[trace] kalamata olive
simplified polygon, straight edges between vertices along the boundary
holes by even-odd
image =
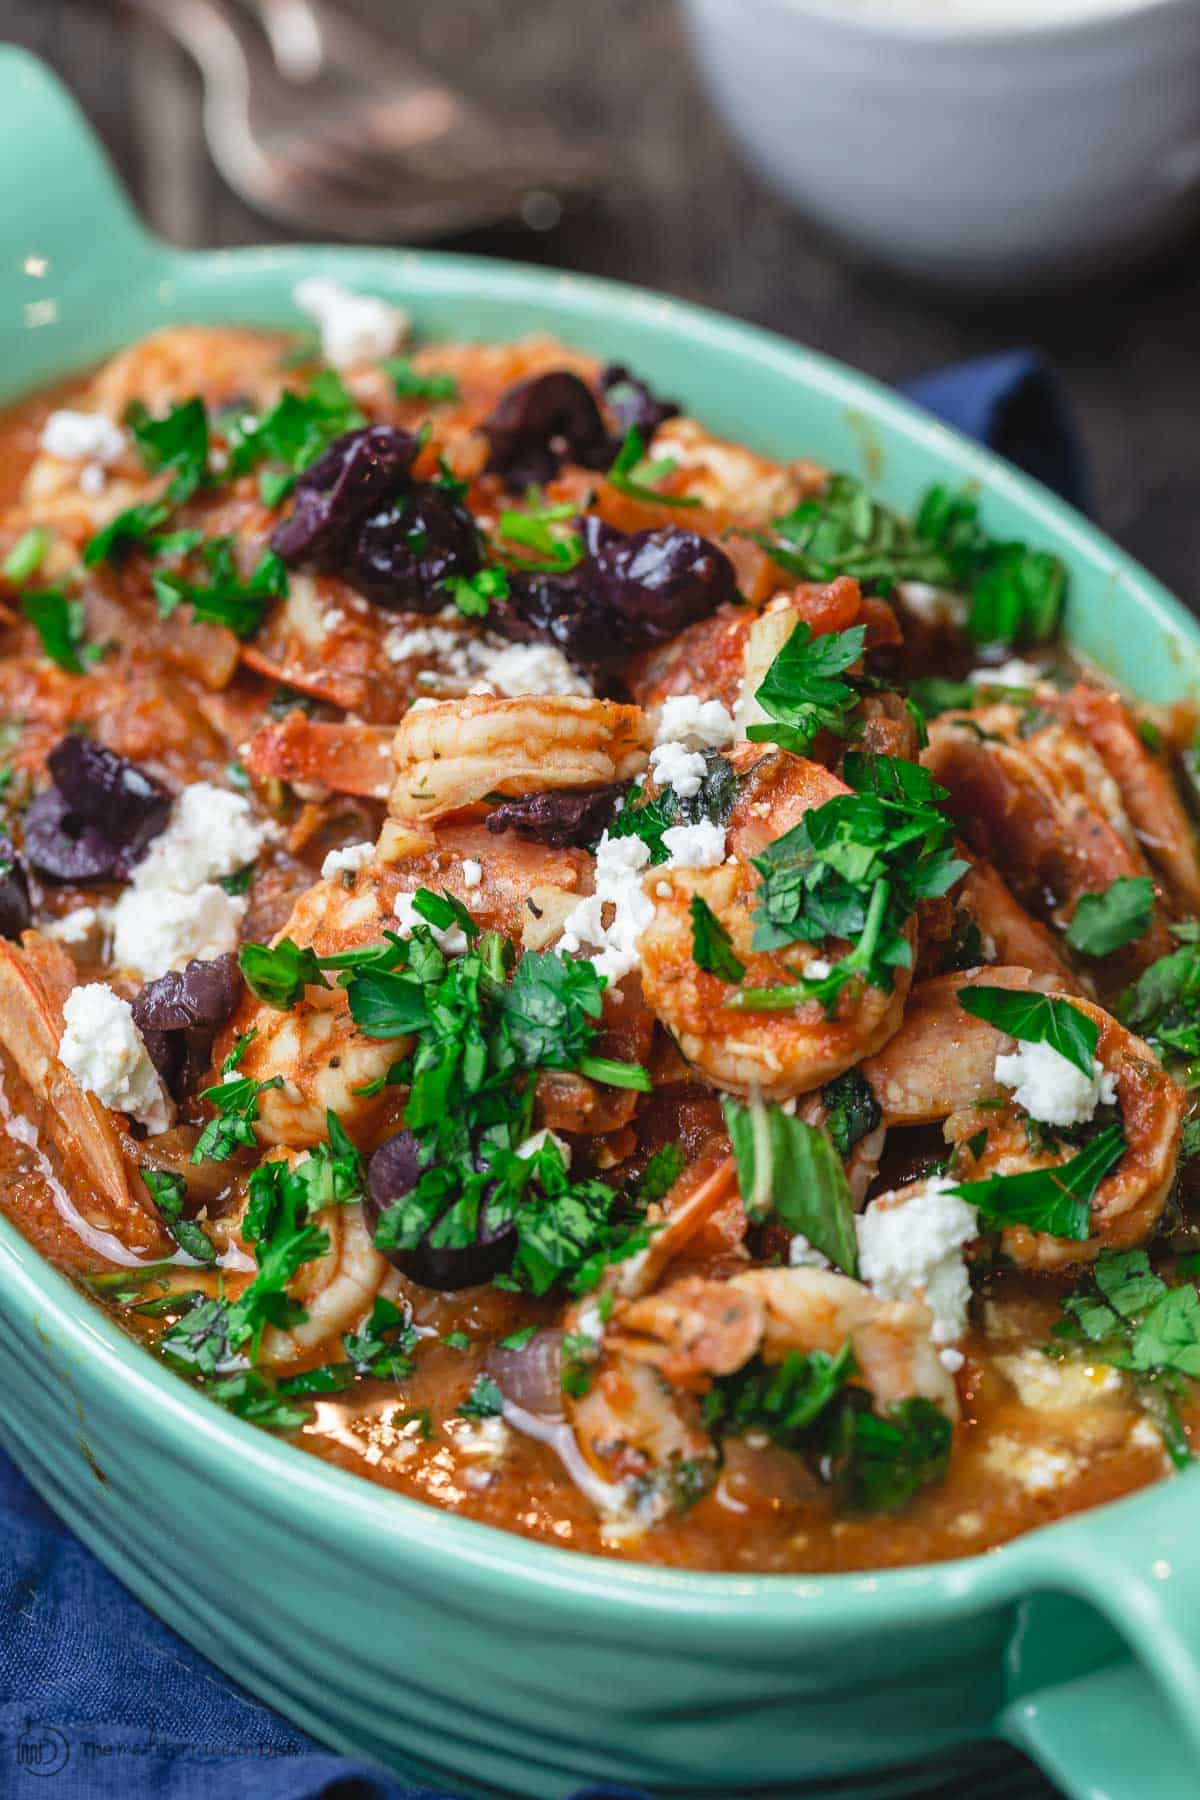
[[[0,937],[15,940],[31,925],[32,917],[27,880],[11,840],[6,834],[0,833]]]
[[[648,385],[633,375],[624,365],[610,364],[602,371],[600,379],[606,402],[617,420],[623,433],[636,426],[648,443],[662,423],[680,413],[679,405],[656,396]]]
[[[67,734],[48,755],[48,768],[55,785],[73,815],[100,831],[112,844],[123,846],[131,862],[165,826],[173,800],[170,791],[145,769],[89,738]]]
[[[352,553],[342,570],[347,580],[377,606],[386,609],[432,613],[446,605],[449,597],[442,585],[450,576],[471,576],[483,565],[478,538],[470,512],[435,484],[419,484],[387,506],[369,515],[358,530]]]
[[[617,801],[624,792],[624,784],[614,783],[589,789],[542,791],[501,803],[485,818],[487,829],[496,834],[512,829],[521,837],[553,847],[588,846],[596,842],[614,817]]]
[[[580,668],[597,671],[618,666],[629,652],[624,631],[615,627],[612,613],[597,603],[588,566],[582,565],[566,574],[516,574],[509,577],[507,597],[492,601],[487,625],[507,638],[521,642],[537,641],[551,643]]]
[[[515,492],[553,479],[566,458],[592,469],[608,469],[617,449],[607,431],[597,401],[580,377],[567,371],[553,371],[516,384],[504,394],[483,426],[491,447],[486,470],[502,475]]]
[[[625,535],[593,515],[587,515],[579,523],[590,565],[592,587],[597,599],[611,610],[626,630],[630,648],[641,648],[663,641],[737,597],[736,573],[730,559],[717,545],[695,533],[675,527],[664,527]]]
[[[485,1283],[509,1266],[518,1243],[514,1224],[495,1226],[488,1223],[486,1199],[481,1209],[475,1241],[461,1248],[432,1245],[428,1232],[412,1250],[385,1249],[381,1252],[399,1270],[420,1285],[441,1291],[453,1291]],[[416,1185],[423,1166],[415,1136],[404,1129],[380,1145],[370,1160],[363,1210],[373,1236],[383,1211]]]
[[[417,453],[417,442],[413,435],[398,428],[379,425],[353,430],[340,437],[300,476],[295,489],[293,511],[275,530],[270,545],[288,563],[307,560],[336,565],[344,556],[356,523],[407,482]]]
[[[235,953],[230,953],[211,960],[191,959],[182,971],[173,970],[144,985],[132,1004],[134,1019],[140,1030],[180,1031],[196,1027],[216,1028],[225,1023],[234,1010],[241,996],[243,984]]]
[[[173,1096],[178,1099],[208,1066],[213,1038],[235,1009],[244,989],[236,957],[232,952],[212,960],[191,960],[182,971],[170,971],[143,987],[132,1003],[133,1016],[153,1063]]]
[[[123,850],[96,827],[83,822],[55,787],[51,787],[36,797],[27,810],[24,823],[24,852],[27,862],[42,874],[54,880],[82,885],[119,878],[124,868]]]

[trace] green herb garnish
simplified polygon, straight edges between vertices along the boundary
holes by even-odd
[[[727,1098],[722,1105],[737,1164],[739,1186],[747,1216],[755,1223],[774,1216],[793,1234],[801,1234],[839,1269],[853,1278],[858,1274],[858,1254],[853,1201],[841,1159],[827,1131],[784,1113],[780,1107],[755,1100],[746,1106]]]
[[[957,1000],[964,1011],[987,1022],[1020,1041],[1047,1044],[1089,1079],[1093,1076],[1099,1028],[1086,1014],[1066,1000],[1039,993],[984,985],[957,989]]]
[[[745,975],[745,968],[734,952],[730,933],[700,895],[694,894],[690,903],[692,927],[692,957],[698,967],[728,983],[739,983]]]
[[[1149,877],[1117,878],[1104,892],[1082,895],[1065,935],[1067,944],[1079,953],[1095,957],[1105,956],[1143,936],[1152,922],[1154,903],[1154,885]]]

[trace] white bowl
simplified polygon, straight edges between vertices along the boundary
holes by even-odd
[[[967,287],[1027,287],[1095,272],[1184,238],[1200,215],[1200,0],[1048,0],[1036,11],[1030,1],[899,0],[683,0],[698,60],[719,112],[769,183],[812,218],[875,260],[919,277]]]

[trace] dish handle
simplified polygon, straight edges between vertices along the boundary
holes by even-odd
[[[1074,1800],[1193,1800],[1200,1791],[1200,1568],[1187,1538],[1191,1520],[1179,1486],[1194,1487],[1192,1478],[1166,1483],[1155,1496],[1175,1503],[1156,1508],[1162,1530],[1140,1528],[1131,1542],[1123,1507],[1091,1516],[1092,1531],[1078,1536],[1049,1532],[1043,1540],[1036,1593],[1026,1602],[1011,1651],[1010,1678],[1014,1694],[998,1723],[999,1734],[1028,1755]],[[1054,1613],[1064,1593],[1087,1608],[1098,1667],[1055,1681],[1055,1657],[1061,1638]]]
[[[17,287],[6,276],[0,283],[0,332],[8,343],[54,337],[54,326],[81,307],[102,309],[131,292],[165,251],[137,218],[101,145],[69,92],[40,60],[14,45],[0,47],[0,164],[15,176],[5,186],[4,213],[5,240],[21,274]]]

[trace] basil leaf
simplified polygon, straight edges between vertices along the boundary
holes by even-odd
[[[853,1201],[844,1169],[827,1131],[786,1114],[777,1106],[753,1101],[748,1107],[726,1098],[723,1109],[736,1160],[740,1191],[748,1217],[756,1223],[773,1214],[793,1234],[800,1233],[846,1275],[858,1277],[858,1252]]]
[[[1093,1020],[1066,1000],[1038,993],[983,985],[957,989],[957,999],[963,1010],[1019,1040],[1033,1043],[1044,1042],[1089,1078],[1093,1076],[1098,1029]]]

